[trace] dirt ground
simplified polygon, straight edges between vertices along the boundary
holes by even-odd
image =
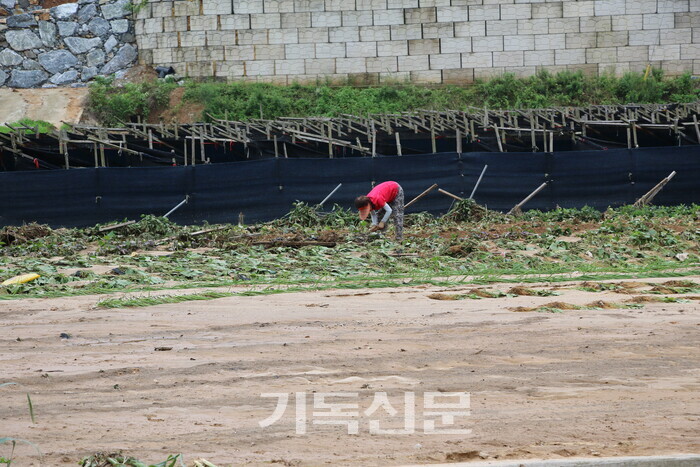
[[[572,283],[558,285],[559,297],[526,296],[455,300],[432,300],[428,295],[465,293],[475,286],[320,291],[260,296],[239,296],[206,301],[120,309],[95,309],[98,296],[0,301],[0,381],[16,381],[24,386],[0,387],[0,435],[32,440],[44,453],[45,465],[71,465],[92,452],[122,450],[147,462],[161,462],[171,453],[183,452],[189,462],[199,456],[217,464],[350,465],[389,465],[501,458],[638,455],[700,452],[700,300],[685,300],[675,303],[644,302],[639,309],[568,310],[561,312],[513,312],[509,308],[534,307],[557,301],[581,306],[599,300],[617,304],[633,298],[635,293],[585,292]],[[313,394],[345,392],[357,395],[328,397],[331,402],[355,402],[363,413],[377,397],[374,392],[385,392],[398,414],[393,419],[381,407],[375,414],[349,418],[359,422],[359,434],[348,435],[346,425],[320,425],[322,407],[311,403]],[[473,430],[470,434],[425,433],[424,421],[435,417],[424,413],[425,401],[431,392],[469,392],[471,415],[454,417],[455,428]],[[413,434],[370,434],[369,422],[379,420],[381,428],[402,426],[406,392],[415,395],[416,426]],[[278,398],[261,398],[261,393],[290,393],[290,403],[279,421],[263,429],[258,423],[273,414]],[[28,446],[17,448],[17,466],[38,465],[37,457]],[[307,407],[306,434],[295,433],[295,420]],[[29,421],[25,390],[32,394],[37,424]],[[495,284],[488,289],[508,291],[513,284]],[[672,278],[643,280],[662,283]],[[296,407],[296,397],[307,402]],[[1,445],[0,457],[9,446]],[[682,279],[700,281],[700,276]]]
[[[69,88],[35,89],[25,90],[4,88],[0,90],[0,125],[6,122],[15,122],[24,118],[47,121],[59,129],[63,122],[78,123],[82,117],[88,92],[88,88]]]

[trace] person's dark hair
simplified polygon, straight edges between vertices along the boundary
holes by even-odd
[[[354,203],[356,208],[359,209],[366,206],[371,203],[371,201],[369,197],[362,195],[363,196],[359,196],[356,198]]]

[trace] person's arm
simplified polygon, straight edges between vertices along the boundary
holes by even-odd
[[[373,226],[377,225],[377,212],[375,211],[370,211],[371,221],[372,221],[371,225]]]
[[[385,211],[385,213],[380,223],[384,223],[385,224],[388,220],[393,210],[392,209],[387,202],[384,206],[383,208]]]

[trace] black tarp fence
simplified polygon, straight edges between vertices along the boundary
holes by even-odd
[[[475,197],[476,201],[491,209],[507,211],[546,180],[550,185],[526,205],[527,209],[549,210],[554,208],[591,206],[599,210],[632,203],[675,169],[677,175],[654,200],[654,204],[669,205],[700,203],[700,146],[673,147],[551,153],[441,153],[420,155],[333,159],[272,159],[190,166],[129,168],[91,168],[64,170],[44,170],[0,173],[0,225],[15,225],[35,221],[57,227],[80,227],[125,219],[139,219],[142,214],[163,215],[189,195],[188,202],[170,216],[173,221],[184,224],[237,222],[241,212],[247,223],[271,220],[287,213],[295,200],[317,204],[339,183],[344,184],[325,207],[336,203],[351,208],[354,197],[369,192],[373,183],[394,180],[402,184],[408,201],[434,183],[454,194],[465,197],[469,195],[484,165],[489,167]],[[452,199],[434,191],[414,205],[409,212],[427,211],[438,214],[449,209]]]

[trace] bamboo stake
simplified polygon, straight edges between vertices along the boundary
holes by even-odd
[[[669,182],[675,177],[677,171],[672,171],[667,177],[663,179],[643,196],[637,200],[634,204],[635,207],[641,207],[646,205],[650,203],[653,199],[665,186]]]
[[[397,154],[398,156],[402,156],[402,149],[400,140],[400,136],[398,131],[396,131],[395,134],[396,146],[397,150]],[[697,128],[697,123],[696,125],[696,130]]]
[[[528,202],[548,185],[548,182],[544,182],[536,189],[529,195],[519,203],[514,206],[507,214],[510,215],[517,215],[521,213],[521,208]]]
[[[404,209],[406,209],[410,206],[418,201],[425,196],[431,191],[438,187],[438,184],[434,184],[421,193],[409,202],[405,204]]]
[[[439,192],[448,196],[458,201],[463,201],[463,198],[462,198],[447,191],[442,189],[438,189]]]

